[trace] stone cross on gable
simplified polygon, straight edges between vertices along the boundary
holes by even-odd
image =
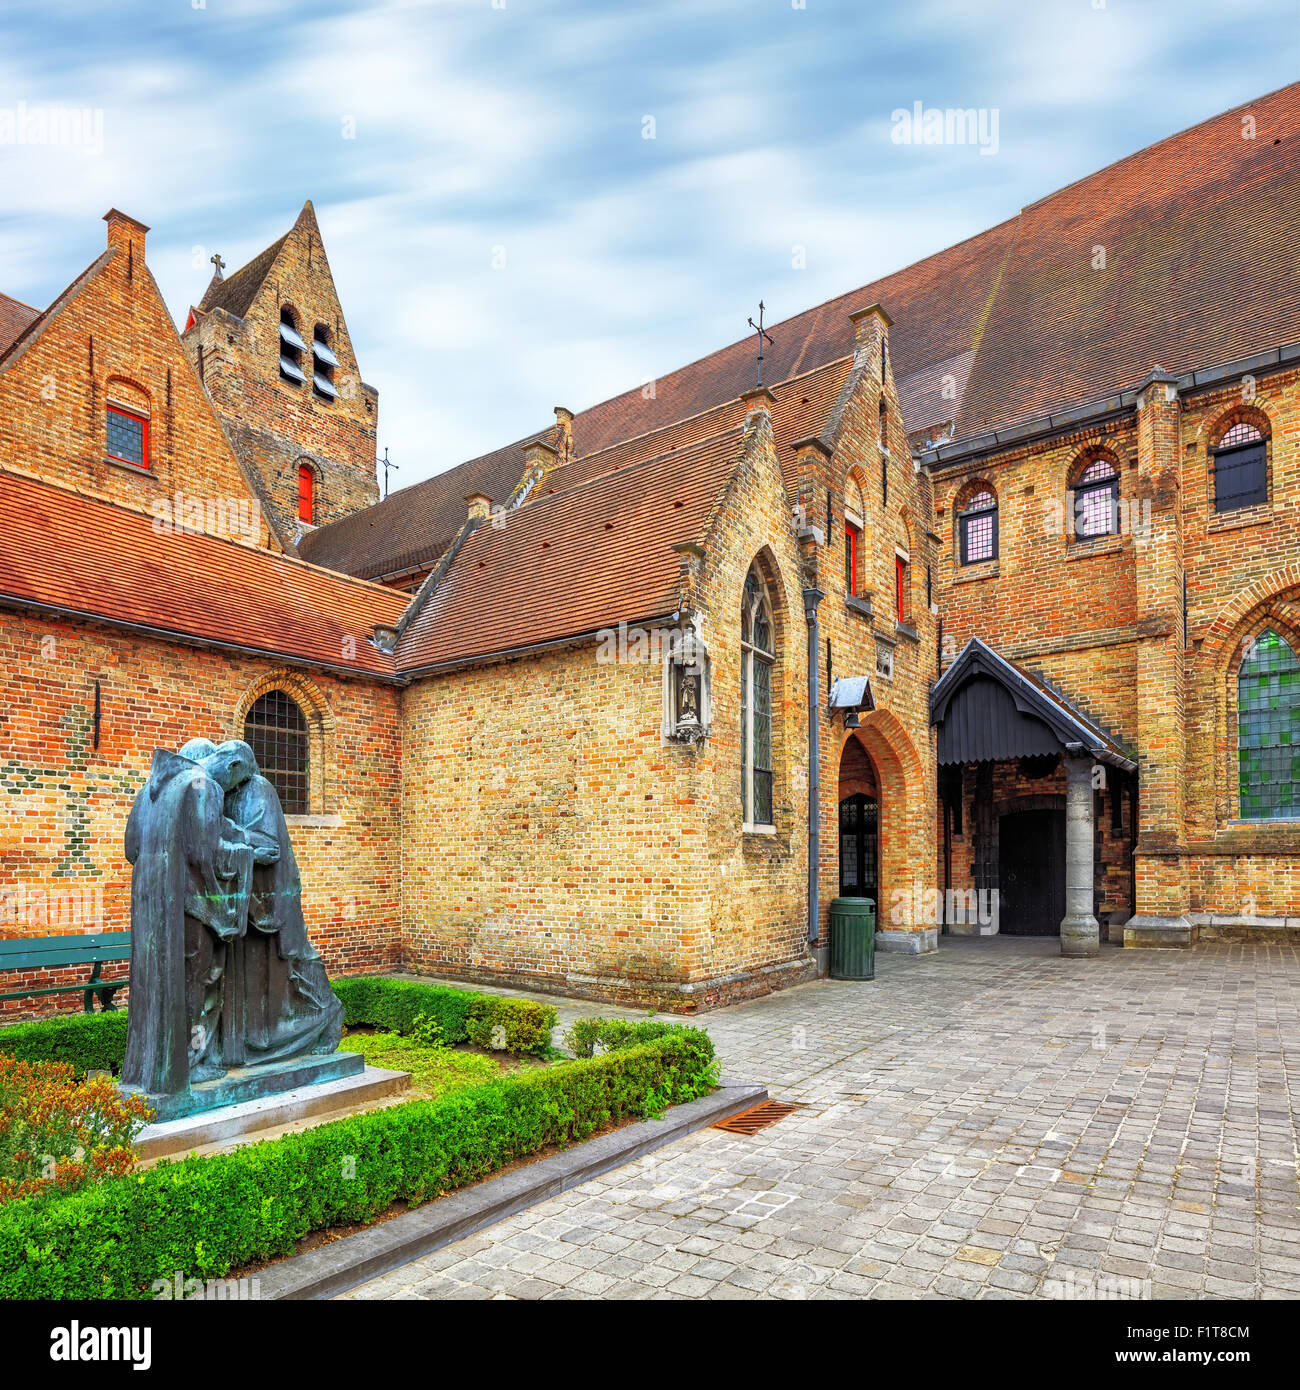
[[[214,265],[215,269],[214,273],[218,278],[222,278],[222,273],[226,264],[219,254],[214,253],[210,258],[211,263]]]

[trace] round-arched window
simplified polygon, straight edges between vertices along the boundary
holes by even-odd
[[[1079,476],[1074,488],[1074,516],[1076,537],[1083,539],[1113,534],[1118,531],[1119,478],[1114,461],[1104,456],[1092,460]]]
[[[275,689],[259,697],[250,708],[245,720],[244,739],[251,747],[261,772],[275,788],[285,814],[306,814],[309,809],[309,733],[306,719],[299,705],[283,690]]]
[[[1265,630],[1251,643],[1238,671],[1238,762],[1239,814],[1243,820],[1300,819],[1300,663],[1288,642],[1273,630]]]
[[[1268,501],[1267,449],[1265,436],[1255,425],[1242,421],[1232,425],[1213,448],[1214,503],[1217,514]]]
[[[960,563],[964,565],[996,559],[998,555],[998,500],[991,488],[982,487],[972,495],[958,514]]]

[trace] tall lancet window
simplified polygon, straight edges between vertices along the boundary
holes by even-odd
[[[751,567],[744,586],[741,616],[741,739],[743,818],[746,826],[769,826],[773,824],[773,722],[772,699],[773,673],[776,657],[771,606],[763,579],[756,565]]]
[[[1300,664],[1291,646],[1273,630],[1266,630],[1249,646],[1238,673],[1238,741],[1239,813],[1243,820],[1300,819]]]

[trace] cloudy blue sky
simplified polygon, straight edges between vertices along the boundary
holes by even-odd
[[[219,250],[232,270],[288,229],[305,198],[314,200],[364,377],[381,389],[380,443],[401,466],[400,487],[545,425],[556,403],[579,409],[737,339],[761,296],[776,321],[975,233],[1049,191],[1152,141],[1300,77],[1295,0],[923,0],[890,6],[861,0],[374,0],[374,4],[291,0],[44,0],[38,4],[0,2],[0,112],[54,105],[102,110],[102,149],[0,145],[0,290],[42,307],[103,247],[102,213],[112,204],[150,224],[150,263],[177,320],[206,285],[209,254]],[[998,150],[891,142],[891,112],[917,103],[998,111]]]

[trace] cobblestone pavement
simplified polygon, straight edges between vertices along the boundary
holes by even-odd
[[[882,956],[874,983],[818,982],[703,1016],[731,1080],[765,1082],[774,1098],[801,1103],[797,1113],[751,1138],[705,1130],[351,1291],[350,1298],[1107,1298],[1300,1298],[1300,1239],[1295,1112],[1300,1079],[1300,950],[1279,944],[1209,944],[1182,951],[1104,949],[1097,961],[1064,961],[1052,939],[949,940],[930,957]],[[596,1007],[565,1004],[565,1018]]]

